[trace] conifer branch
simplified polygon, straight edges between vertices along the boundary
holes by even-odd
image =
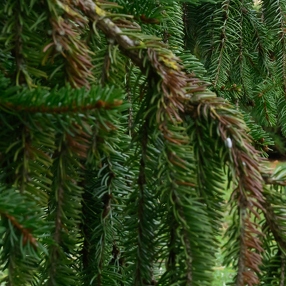
[[[56,245],[51,246],[50,253],[49,277],[50,281],[49,283],[52,284],[53,282],[51,281],[56,281],[57,271],[57,264],[59,259],[60,251],[59,246],[60,248],[61,242],[61,233],[63,229],[63,221],[62,223],[63,210],[62,210],[64,203],[64,195],[63,182],[63,178],[59,177],[59,181],[57,184],[57,188],[55,191],[55,195],[57,199],[56,206],[54,224],[54,231],[53,238],[56,244]],[[70,179],[72,178],[68,178],[66,179]]]
[[[103,176],[106,178],[106,188],[105,193],[102,198],[102,203],[103,203],[100,222],[102,226],[102,230],[99,241],[101,242],[99,248],[97,252],[96,259],[98,260],[97,281],[98,286],[102,285],[104,286],[104,282],[103,275],[106,266],[104,263],[106,256],[106,251],[107,247],[111,242],[111,238],[107,236],[108,227],[113,227],[108,224],[112,224],[111,220],[112,216],[112,206],[113,202],[112,201],[113,197],[112,192],[113,182],[115,175],[112,170],[112,167],[109,161],[109,158],[107,158],[107,168],[106,172],[107,176]],[[114,238],[112,232],[112,238]]]
[[[93,66],[91,62],[90,52],[85,43],[81,38],[81,34],[83,33],[83,28],[88,21],[76,11],[71,3],[67,4],[61,0],[57,0],[56,3],[65,13],[60,17],[54,9],[50,9],[50,21],[52,28],[51,34],[52,38],[52,42],[46,45],[43,50],[46,54],[43,63],[50,57],[53,59],[56,55],[60,54],[63,58],[65,63],[65,68],[67,80],[72,86],[77,88],[82,87],[90,88],[90,81],[95,79],[93,78],[92,71]],[[48,8],[52,7],[49,4]]]
[[[133,19],[141,21],[144,34],[139,33],[139,26],[131,22],[132,17],[107,11],[119,8],[117,4],[99,0],[61,0],[29,1],[9,0],[1,4],[0,17],[5,28],[0,37],[0,68],[3,72],[0,76],[0,125],[2,140],[0,146],[0,186],[16,185],[16,192],[0,188],[2,213],[8,220],[9,228],[0,228],[3,241],[0,263],[11,269],[7,279],[14,285],[104,285],[155,285],[157,279],[159,285],[212,285],[212,273],[217,243],[214,238],[220,232],[222,197],[222,187],[218,182],[223,175],[219,168],[226,166],[230,179],[236,186],[230,200],[234,218],[226,257],[237,270],[236,286],[257,285],[262,249],[261,240],[266,243],[266,257],[273,248],[282,251],[286,249],[285,234],[284,197],[279,193],[286,182],[268,174],[261,176],[259,153],[255,150],[241,114],[224,100],[217,98],[195,74],[202,67],[197,61],[210,62],[215,87],[234,79],[243,84],[244,91],[257,85],[263,96],[254,98],[259,120],[266,114],[266,123],[271,124],[276,116],[271,104],[276,102],[277,96],[265,91],[272,70],[282,73],[276,84],[285,83],[285,48],[285,31],[280,31],[281,40],[274,56],[279,57],[279,68],[274,57],[265,66],[265,75],[247,77],[249,69],[259,72],[259,51],[264,42],[248,45],[249,38],[260,36],[249,27],[254,23],[246,2],[224,0],[219,4],[204,5],[199,9],[192,7],[196,1],[187,6],[194,13],[208,7],[201,20],[207,28],[205,34],[214,36],[205,41],[200,36],[192,43],[195,55],[211,55],[207,60],[181,56],[191,64],[184,67],[170,49],[174,48],[176,54],[183,52],[182,41],[184,23],[181,2],[176,1],[168,8],[170,1],[145,1],[143,5],[127,0],[126,13],[138,13]],[[285,257],[278,253],[274,258],[283,273],[275,274],[281,285],[285,283]],[[18,74],[17,84],[32,86],[31,74],[41,89],[16,88],[7,75]],[[279,186],[276,199],[262,191],[262,183]],[[231,90],[238,103],[242,94],[232,85],[231,89],[220,86],[225,95]],[[260,214],[264,214],[268,237],[263,239]],[[130,88],[137,78],[140,85],[144,79],[148,89]],[[163,36],[163,40],[147,35],[154,32],[152,24],[159,24],[157,34]],[[50,248],[47,258],[40,249],[42,240]],[[131,62],[139,68],[134,69],[126,78],[126,68]],[[159,13],[145,17],[141,12],[146,8]],[[135,109],[128,109],[121,99],[126,96]],[[109,88],[103,89],[99,83],[120,87],[117,92]],[[16,219],[22,215],[29,217],[27,226]],[[166,263],[165,273],[156,273],[160,263]],[[255,15],[257,21],[263,23],[265,16]],[[285,17],[277,20],[285,28]],[[88,93],[91,83],[99,85]],[[87,46],[85,39],[88,32],[91,36]],[[259,135],[268,133],[260,126]],[[278,12],[282,15],[285,7],[281,6]],[[286,117],[282,110],[281,125]],[[92,174],[82,179],[83,172]],[[53,239],[45,240],[48,232]],[[27,242],[31,247],[21,248]],[[28,198],[21,206],[25,194]],[[58,85],[65,86],[60,89],[53,87]],[[19,241],[18,233],[24,238]],[[277,36],[277,29],[271,34]],[[34,217],[40,213],[38,221]],[[52,222],[53,230],[48,229]]]
[[[133,50],[134,48],[138,48],[138,44],[133,40],[124,34],[123,31],[108,18],[105,11],[100,8],[99,4],[95,3],[91,0],[82,0],[82,11],[88,16],[91,21],[96,23],[97,27],[102,31],[103,31],[107,38],[111,39],[118,43],[123,52],[128,55],[131,60],[142,69],[144,69],[144,65],[141,57],[139,56],[138,51]]]
[[[275,185],[282,186],[286,186],[286,181],[284,180],[276,179],[271,177],[271,174],[262,174],[263,180],[264,178],[264,183],[268,185]]]
[[[233,204],[238,204],[238,216],[240,219],[240,228],[238,266],[238,272],[235,285],[242,286],[246,283],[250,285],[255,285],[259,282],[256,274],[259,273],[259,265],[262,263],[261,258],[262,247],[260,239],[263,236],[261,230],[258,229],[258,225],[253,222],[251,217],[253,216],[259,219],[260,217],[258,213],[259,210],[264,210],[264,198],[262,194],[262,178],[259,171],[259,157],[258,153],[251,144],[251,140],[246,134],[243,122],[234,111],[230,111],[230,106],[223,100],[219,98],[211,98],[206,96],[204,100],[198,98],[198,104],[196,112],[193,109],[197,99],[191,98],[192,113],[187,113],[195,119],[196,117],[208,119],[209,117],[212,122],[216,122],[218,131],[221,137],[222,142],[226,142],[229,152],[229,156],[228,160],[231,160],[234,167],[235,176],[238,184],[232,195],[232,199],[237,201]]]
[[[223,24],[221,30],[220,40],[219,49],[219,55],[217,60],[216,58],[216,67],[213,84],[216,88],[220,81],[221,73],[224,72],[225,68],[223,62],[223,57],[225,56],[226,50],[226,43],[228,40],[227,33],[226,31],[229,20],[229,15],[230,11],[229,10],[230,2],[229,0],[225,0],[222,4],[223,10]]]
[[[109,19],[104,11],[96,4],[90,1],[85,1],[86,5],[85,13],[97,23],[97,27],[105,33],[107,37],[115,40],[125,54],[145,73],[148,71],[148,75],[156,79],[162,85],[157,89],[165,94],[164,105],[158,108],[157,115],[158,120],[162,115],[165,120],[161,121],[160,129],[166,141],[179,145],[188,143],[179,138],[168,129],[166,122],[175,120],[181,121],[178,111],[184,112],[184,107],[183,103],[186,99],[186,88],[188,85],[188,79],[182,71],[177,59],[174,56],[162,57],[162,53],[155,49],[151,46],[144,48],[149,63],[147,67],[144,59],[136,49],[140,50],[143,48],[127,36]],[[251,235],[255,228],[250,220],[250,214],[256,214],[254,207],[262,208],[261,203],[264,200],[259,192],[262,188],[261,182],[257,174],[258,169],[252,168],[258,160],[258,156],[252,159],[249,154],[238,151],[234,148],[235,151],[231,150],[232,156],[235,163],[236,175],[240,180],[240,186],[237,190],[240,197],[239,206],[242,220],[240,242],[239,270],[237,280],[238,285],[243,285],[247,280],[252,286],[258,282],[257,277],[254,273],[258,271],[258,265],[262,262],[259,254],[255,253],[250,249],[254,248],[258,253],[262,252],[259,240]],[[224,128],[229,124],[234,124],[233,119],[217,116],[215,111],[209,109],[208,113],[215,119],[220,121],[219,129],[224,142],[227,138],[228,131]],[[255,181],[255,185],[253,186],[241,165],[245,164]],[[190,85],[190,93],[194,94],[205,88],[198,85]],[[250,198],[245,196],[243,189],[250,191]],[[175,161],[179,164],[180,160],[176,158],[169,158],[170,162]],[[246,146],[256,153],[248,142]],[[192,279],[189,277],[186,281],[190,284]],[[250,267],[254,272],[248,272]],[[192,257],[190,252],[187,257]],[[178,200],[174,198],[174,203]],[[183,218],[183,213],[179,215]],[[200,102],[200,95],[198,99]],[[252,195],[255,199],[253,201]],[[178,205],[178,212],[180,208]],[[222,104],[220,100],[219,104]]]
[[[16,104],[9,102],[0,102],[0,108],[5,110],[9,110],[17,112],[22,111],[30,113],[39,113],[54,114],[73,113],[84,112],[92,110],[101,109],[109,110],[117,107],[121,105],[123,102],[122,100],[115,100],[112,102],[107,102],[102,100],[98,100],[97,102],[90,104],[86,104],[81,106],[77,105],[63,106],[53,106],[55,107],[45,105],[37,106],[27,106]]]
[[[166,46],[158,41],[155,42],[149,41],[144,42],[132,39],[124,34],[124,32],[110,19],[108,17],[107,13],[97,4],[90,0],[82,0],[83,5],[82,9],[85,14],[91,21],[95,22],[97,27],[105,34],[108,39],[113,39],[119,46],[122,52],[131,59],[133,63],[139,67],[143,73],[151,78],[155,76],[158,83],[163,85],[159,90],[162,90],[172,105],[176,108],[183,110],[183,106],[180,100],[185,97],[185,93],[184,89],[187,84],[186,74],[182,70],[179,60],[172,52],[166,49]],[[169,108],[166,111],[170,116],[172,112],[174,116],[178,121],[179,117],[174,108]],[[174,96],[169,96],[170,92]],[[162,84],[160,81],[162,78]]]
[[[30,230],[26,228],[13,216],[6,213],[1,212],[11,223],[14,227],[20,231],[23,236],[23,238],[22,243],[24,247],[28,241],[34,248],[36,250],[38,246],[37,240],[33,235]]]
[[[168,257],[166,263],[166,265],[167,271],[172,273],[173,270],[176,269],[177,257],[176,249],[175,249],[174,245],[176,245],[177,239],[176,230],[179,226],[175,219],[171,215],[169,216],[173,218],[172,219],[170,223],[169,232],[169,245],[168,243],[169,250]],[[171,277],[171,283],[176,283],[176,275],[175,275]]]
[[[28,184],[30,180],[29,171],[30,171],[29,164],[30,159],[34,160],[33,152],[33,148],[31,145],[31,134],[30,134],[28,126],[23,126],[23,128],[21,136],[23,149],[20,155],[22,155],[20,160],[22,160],[21,164],[21,168],[19,165],[19,173],[15,175],[16,179],[16,183],[19,187],[21,193],[23,194],[25,190],[26,185]]]
[[[20,12],[18,9],[18,12],[16,13],[15,22],[16,20],[15,27],[15,34],[16,32],[15,39],[15,45],[14,52],[16,64],[16,84],[19,85],[25,82],[25,79],[23,74],[24,62],[24,58],[22,52],[22,39],[21,37],[23,28],[20,22],[19,17]]]
[[[286,265],[286,261],[284,252],[282,252],[281,255],[281,268],[280,285],[278,286],[284,286],[285,284],[285,277]]]
[[[168,122],[182,121],[178,111],[184,112],[184,107],[183,103],[186,98],[186,93],[185,89],[187,85],[188,79],[185,73],[183,72],[178,59],[171,53],[166,50],[161,51],[164,45],[157,43],[161,49],[155,49],[152,45],[146,47],[144,43],[140,44],[125,36],[123,32],[109,19],[106,16],[105,12],[96,4],[90,1],[85,1],[86,13],[92,20],[96,22],[98,28],[104,32],[109,39],[113,39],[120,47],[123,53],[129,57],[149,78],[151,85],[158,82],[157,91],[163,93],[164,99],[157,110],[156,120],[160,130],[166,141],[179,145],[188,143],[188,139],[184,138],[168,129]],[[192,255],[189,243],[189,229],[184,225],[181,235],[183,246],[186,253],[186,262],[184,275],[184,281],[186,281],[187,285],[191,285],[192,281]],[[179,223],[183,225],[186,220],[184,211],[182,209],[182,205],[181,198],[177,198],[174,191],[174,202],[176,210],[182,219]],[[184,163],[183,159],[173,153],[170,148],[167,152],[169,161],[173,164],[177,163],[180,170],[180,164]],[[141,162],[139,186],[145,181],[142,173],[143,162]],[[145,56],[141,56],[140,50],[145,50]],[[183,184],[187,185],[190,183],[178,180]],[[136,274],[137,279],[141,280],[142,278]]]
[[[51,245],[50,252],[50,258],[48,266],[48,272],[49,274],[48,281],[51,285],[59,283],[63,277],[76,277],[72,267],[75,267],[76,262],[72,255],[77,248],[76,244],[79,234],[79,230],[77,226],[80,222],[81,218],[79,214],[81,209],[82,189],[77,183],[80,179],[79,171],[82,167],[80,161],[86,159],[89,148],[90,135],[75,122],[70,128],[74,135],[67,132],[62,133],[57,140],[58,148],[53,155],[55,174],[52,190],[50,206],[50,212],[53,217],[54,226],[53,237],[55,244]],[[75,286],[79,283],[75,280],[71,280],[70,284]],[[64,264],[63,268],[58,266]]]
[[[276,214],[275,214],[273,209],[271,205],[266,199],[263,205],[265,210],[264,214],[267,224],[267,225],[270,229],[275,239],[279,246],[282,250],[282,252],[285,252],[286,250],[286,242],[284,236],[284,229],[281,228],[278,222],[279,222],[279,217],[278,219]]]
[[[142,224],[144,220],[144,212],[145,206],[144,206],[146,198],[145,197],[144,190],[146,186],[145,169],[146,153],[147,141],[147,137],[148,135],[146,131],[145,127],[145,132],[142,144],[142,153],[140,161],[140,166],[138,180],[139,191],[138,210],[138,216],[139,220],[138,227],[138,258],[136,262],[136,267],[134,285],[141,283],[139,282],[145,280],[144,277],[144,271],[142,271],[145,267],[145,266],[142,260],[142,256],[144,256],[144,249],[142,249],[142,241],[144,241],[144,228]],[[148,280],[144,281],[148,284],[150,283]]]
[[[286,52],[285,48],[286,38],[286,34],[285,29],[286,25],[285,16],[285,8],[284,10],[281,6],[281,4],[283,5],[279,0],[276,5],[278,5],[276,12],[278,12],[279,18],[280,30],[278,35],[279,35],[278,43],[278,48],[282,49],[280,52],[282,53],[281,60],[281,66],[278,68],[280,68],[282,72],[283,85],[284,97],[286,93]]]

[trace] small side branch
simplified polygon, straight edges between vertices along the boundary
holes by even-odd
[[[26,245],[27,241],[28,242],[36,249],[38,246],[37,240],[36,239],[29,230],[22,225],[15,217],[6,213],[3,213],[4,216],[10,221],[12,225],[22,233],[23,237],[23,245]]]
[[[267,185],[273,185],[286,186],[286,181],[284,180],[277,180],[273,178],[271,178],[271,174],[262,174],[262,178],[264,179],[264,183]]]

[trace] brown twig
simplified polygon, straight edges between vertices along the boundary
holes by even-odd
[[[30,243],[34,248],[35,250],[38,246],[38,244],[36,239],[28,229],[23,226],[23,225],[19,223],[15,217],[6,213],[3,213],[4,216],[11,222],[13,226],[21,232],[23,236],[23,240],[22,242],[24,246],[28,243],[26,242],[30,242]]]

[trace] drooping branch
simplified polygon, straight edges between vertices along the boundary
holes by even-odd
[[[195,120],[205,120],[216,126],[216,131],[219,135],[222,143],[226,143],[226,147],[220,147],[226,149],[225,153],[222,157],[226,164],[228,161],[235,177],[232,179],[237,181],[237,187],[233,192],[231,199],[232,203],[237,206],[237,216],[240,222],[239,233],[237,244],[239,250],[237,254],[237,261],[238,273],[236,279],[235,285],[241,286],[246,284],[251,285],[256,285],[259,283],[257,275],[259,272],[259,265],[262,263],[261,258],[262,246],[261,239],[263,235],[259,227],[252,218],[260,219],[259,212],[264,211],[264,198],[262,192],[263,179],[260,174],[260,165],[259,167],[260,158],[258,153],[251,144],[251,139],[247,134],[246,126],[238,112],[232,109],[230,105],[222,99],[213,97],[206,93],[204,97],[195,97],[191,98],[191,104],[186,110],[189,115]]]
[[[96,26],[109,38],[114,40],[119,46],[122,52],[133,61],[149,79],[149,83],[157,86],[158,96],[154,95],[154,101],[158,102],[156,113],[156,121],[166,143],[183,146],[188,144],[182,136],[170,129],[170,123],[180,122],[184,113],[188,113],[191,117],[202,116],[209,117],[217,123],[218,131],[223,142],[233,142],[234,146],[230,147],[229,158],[234,170],[239,186],[235,191],[235,195],[238,205],[238,214],[241,219],[241,230],[239,238],[238,274],[235,285],[243,285],[247,281],[251,286],[258,283],[257,273],[261,262],[260,254],[262,250],[260,239],[261,232],[257,229],[257,225],[252,221],[252,217],[258,217],[257,209],[263,210],[262,179],[259,173],[259,156],[251,144],[251,139],[248,137],[246,127],[238,114],[231,114],[232,108],[221,99],[217,99],[214,94],[210,96],[204,84],[198,80],[187,76],[177,58],[164,47],[167,47],[158,41],[138,41],[134,33],[134,39],[127,37],[121,29],[110,19],[105,11],[101,9],[99,5],[89,0],[85,0],[82,10],[89,19],[96,22]],[[172,166],[182,163],[179,156],[170,152],[168,159]],[[192,278],[187,278],[187,282],[191,283]],[[179,211],[181,206],[175,204]],[[187,257],[192,257],[190,252]],[[175,147],[171,146],[169,151]],[[186,229],[187,234],[190,229]],[[235,130],[234,126],[239,130]]]
[[[93,22],[95,22],[97,27],[105,34],[107,38],[112,40],[119,45],[120,50],[129,58],[131,59],[134,64],[138,66],[145,75],[155,77],[157,81],[163,80],[162,81],[161,91],[171,100],[171,94],[184,98],[186,93],[182,91],[187,83],[187,76],[184,72],[179,60],[171,51],[167,49],[167,46],[158,39],[151,38],[144,41],[140,41],[140,36],[136,37],[136,33],[134,33],[134,39],[125,35],[123,30],[122,30],[109,18],[107,13],[91,0],[82,0],[82,12]]]
[[[146,219],[144,214],[146,206],[146,176],[146,152],[148,141],[148,120],[142,127],[142,144],[141,149],[142,147],[142,152],[140,160],[140,165],[139,169],[138,182],[139,195],[138,204],[138,217],[139,221],[138,226],[138,249],[137,253],[138,253],[136,264],[135,281],[134,280],[135,285],[144,279],[144,275],[142,269],[147,268],[144,264],[143,256],[144,258],[144,247],[142,247],[142,242],[144,242],[144,231],[144,222]],[[150,278],[150,274],[148,270],[146,277]],[[148,278],[148,284],[150,283]]]
[[[281,220],[281,215],[279,216],[280,215],[277,216],[274,211],[273,208],[270,203],[266,200],[264,204],[265,212],[266,213],[264,213],[267,224],[273,235],[280,248],[284,251],[286,250],[286,242],[282,234],[286,233],[285,232],[285,230],[279,224],[279,220]]]
[[[280,285],[278,286],[282,286],[285,285],[285,262],[286,264],[285,258],[285,254],[283,253],[281,253],[281,272],[280,281]]]
[[[25,77],[24,79],[23,73],[24,59],[22,51],[23,47],[22,46],[22,40],[21,36],[23,27],[22,26],[19,19],[21,15],[19,15],[20,13],[19,11],[16,15],[15,34],[15,47],[13,52],[15,57],[16,65],[16,84],[19,85],[25,82]]]
[[[53,153],[55,175],[52,188],[53,192],[51,195],[49,210],[53,223],[53,237],[55,244],[51,246],[49,253],[50,258],[48,263],[48,285],[58,284],[62,277],[73,277],[69,285],[74,285],[79,282],[74,280],[75,274],[72,270],[76,262],[71,256],[77,248],[76,242],[79,235],[79,230],[77,226],[81,221],[80,215],[82,195],[82,188],[78,184],[81,179],[79,170],[82,168],[81,161],[86,159],[89,148],[90,136],[86,131],[82,129],[80,125],[75,122],[69,127],[73,132],[73,136],[67,132],[59,135],[57,139],[57,143],[58,149]],[[58,265],[64,265],[62,268]]]
[[[61,55],[64,61],[66,80],[75,88],[81,87],[90,88],[90,82],[94,80],[92,72],[93,67],[90,56],[91,52],[84,41],[82,40],[81,35],[87,22],[87,20],[71,8],[72,4],[68,5],[64,3],[66,1],[57,0],[57,5],[65,12],[60,17],[54,9],[50,9],[52,6],[48,5],[50,20],[51,28],[50,32],[51,40],[44,48],[45,56],[42,62],[44,64],[46,61],[53,60],[56,56]]]
[[[266,173],[270,170],[266,170],[263,174],[264,181],[267,186],[265,186],[264,194],[266,199],[263,205],[265,210],[264,215],[266,223],[267,228],[271,231],[274,238],[282,253],[285,253],[286,249],[285,230],[285,223],[286,217],[284,212],[285,198],[284,193],[284,189],[286,185],[285,178],[285,173],[282,167],[277,167],[273,173]],[[270,187],[267,185],[273,185]]]
[[[140,51],[134,50],[139,46],[136,41],[125,35],[124,35],[123,31],[108,18],[105,11],[99,7],[99,5],[94,3],[92,0],[82,0],[82,10],[88,17],[92,22],[95,22],[97,27],[110,39],[114,40],[120,47],[123,52],[138,66],[142,69],[144,69],[144,65],[143,62],[142,57],[138,56]]]

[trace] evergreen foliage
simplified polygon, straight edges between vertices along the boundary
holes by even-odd
[[[16,286],[31,285],[126,285],[193,285],[213,285],[216,252],[221,245],[217,237],[221,235],[226,209],[230,210],[231,222],[226,232],[227,243],[224,247],[225,265],[231,265],[237,272],[230,285],[284,285],[286,268],[285,205],[286,170],[281,168],[272,173],[267,167],[265,157],[274,140],[273,131],[286,135],[286,80],[285,1],[264,0],[257,6],[247,0],[132,1],[52,0],[1,0],[0,7],[0,189],[1,236],[0,261],[3,271],[0,283]],[[225,203],[226,182],[233,192]]]

